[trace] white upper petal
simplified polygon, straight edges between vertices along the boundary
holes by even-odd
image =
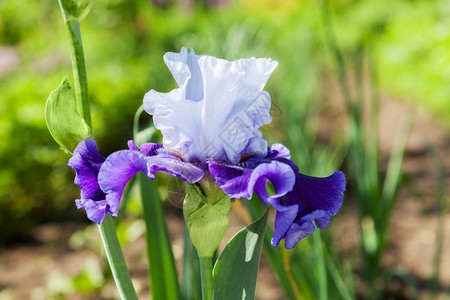
[[[147,112],[153,115],[155,127],[163,133],[163,145],[181,152],[189,160],[195,158],[202,160],[209,158],[226,159],[233,163],[237,163],[242,155],[248,152],[260,152],[265,154],[267,150],[267,144],[258,128],[270,122],[271,118],[269,112],[271,103],[269,94],[263,91],[265,84],[278,63],[268,58],[258,58],[240,59],[232,62],[209,56],[197,56],[192,49],[190,53],[183,47],[180,53],[165,53],[164,60],[180,87],[168,93],[161,93],[151,90],[144,96],[144,107]]]

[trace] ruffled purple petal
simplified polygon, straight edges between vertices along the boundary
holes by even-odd
[[[270,203],[278,210],[276,220],[275,227],[272,245],[277,246],[281,239],[286,239],[286,248],[292,248],[299,240],[312,233],[315,229],[313,222],[321,229],[327,228],[330,222],[330,218],[338,212],[342,204],[346,181],[343,173],[338,171],[328,177],[320,178],[307,176],[300,173],[296,173],[296,182],[293,190],[280,199]],[[297,206],[296,211],[296,217],[289,229],[285,225],[286,221],[281,221],[285,214],[283,207],[291,207],[292,210],[294,206]]]
[[[129,180],[138,172],[141,171],[147,174],[147,163],[146,156],[137,151],[127,150],[123,150],[112,153],[105,161],[101,167],[98,176],[99,187],[106,193],[106,201],[110,208],[111,215],[117,216],[119,210],[120,202],[124,189]]]
[[[285,248],[289,249],[293,248],[300,240],[314,232],[315,228],[314,224],[321,229],[328,227],[330,223],[331,213],[328,211],[321,210],[317,210],[301,218],[292,225],[287,232],[285,236]]]
[[[223,192],[232,198],[239,198],[243,197],[249,199],[252,197],[248,193],[248,185],[252,170],[246,169],[238,166],[217,162],[212,160],[208,162],[208,167],[210,174],[216,181]]]
[[[80,142],[74,151],[72,158],[69,159],[68,164],[71,168],[75,170],[76,174],[74,182],[76,184],[81,188],[81,198],[84,199],[100,200],[104,199],[105,195],[100,189],[97,181],[97,177],[100,167],[105,159],[99,154],[96,142],[92,139],[87,139]]]
[[[322,229],[328,227],[331,217],[338,212],[342,204],[346,181],[343,173],[339,171],[326,178],[311,177],[300,173],[298,167],[290,158],[290,151],[283,144],[274,144],[268,150],[265,156],[255,152],[244,155],[238,165],[231,165],[227,163],[212,160],[208,161],[209,172],[216,181],[223,192],[233,198],[243,197],[249,199],[255,191],[264,203],[272,205],[277,211],[274,234],[271,245],[277,246],[282,239],[286,239],[286,248],[292,248],[301,239],[315,231],[315,226]],[[266,188],[269,181],[272,185],[275,193],[271,196]]]
[[[182,179],[190,183],[194,183],[199,181],[203,177],[206,172],[206,167],[203,167],[199,164],[191,163],[183,161],[180,155],[176,152],[171,150],[163,149],[159,149],[157,155],[148,157],[147,156],[148,170],[147,176],[152,179],[154,178],[154,173],[158,171],[163,171],[169,173]]]
[[[80,199],[76,199],[76,207],[85,209],[88,219],[97,223],[101,223],[105,215],[111,210],[105,199],[106,195],[100,188],[97,179],[98,174],[101,166],[105,160],[99,153],[96,142],[92,139],[87,139],[80,142],[75,150],[74,150],[72,158],[69,159],[68,165],[76,171],[76,174],[74,182],[81,188]]]
[[[253,169],[250,169],[218,162],[210,160],[208,165],[211,176],[216,180],[223,192],[232,198],[243,198],[251,199],[254,190],[265,201],[269,201],[269,199],[281,197],[291,190],[294,184],[295,178],[295,174],[288,165],[275,161],[268,163],[261,163]],[[274,189],[275,195],[269,195],[266,185],[270,181]]]
[[[106,201],[107,200],[94,201],[90,199],[80,199],[76,200],[77,209],[84,209],[89,220],[99,224],[103,221],[106,215],[109,211],[109,206]]]
[[[278,206],[277,213],[275,219],[274,228],[275,228],[273,236],[271,242],[273,246],[277,246],[284,237],[285,233],[289,230],[294,222],[297,216],[298,207],[296,204],[291,206]]]
[[[295,174],[290,166],[277,161],[273,161],[269,163],[262,163],[253,170],[249,181],[248,192],[253,194],[253,189],[266,204],[272,200],[270,199],[276,199],[283,196],[292,190],[295,180]],[[270,180],[275,192],[272,196],[268,194],[266,185]]]
[[[127,143],[130,150],[138,151],[147,156],[153,156],[158,154],[158,149],[162,148],[163,147],[161,144],[153,143],[145,143],[139,147],[136,146],[133,140],[129,140],[128,143]]]
[[[346,183],[345,176],[342,171],[337,171],[330,176],[325,178],[320,178],[308,176],[298,173],[295,188],[296,192],[301,203],[298,205],[300,206],[299,211],[302,214],[307,214],[312,212],[315,210],[323,210],[328,211],[334,216],[339,210],[343,201],[343,193],[345,190]],[[292,201],[295,199],[290,199],[287,201]]]

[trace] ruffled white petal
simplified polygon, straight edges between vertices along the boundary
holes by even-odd
[[[180,88],[167,93],[160,93],[153,90],[147,93],[144,98],[144,107],[146,111],[154,116],[155,127],[161,131],[164,138],[163,142],[164,146],[180,151],[189,160],[195,158],[202,160],[209,158],[220,159],[226,159],[233,163],[237,163],[242,155],[248,152],[260,152],[265,154],[267,149],[267,142],[263,140],[259,128],[271,121],[270,111],[270,97],[268,93],[263,91],[266,82],[277,65],[277,62],[267,58],[260,58],[240,59],[232,62],[209,56],[196,56],[193,50],[189,53],[184,47],[180,53],[166,53],[164,59]]]

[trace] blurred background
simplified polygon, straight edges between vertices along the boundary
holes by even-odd
[[[280,63],[265,88],[271,95],[273,122],[262,130],[269,143],[282,142],[289,147],[303,173],[325,177],[340,168],[347,174],[348,184],[344,206],[321,237],[321,260],[317,260],[313,241],[308,238],[289,254],[291,267],[274,268],[275,260],[263,254],[263,265],[257,289],[257,299],[323,299],[323,288],[327,287],[329,299],[447,299],[450,294],[450,219],[447,206],[450,180],[450,2],[442,0],[187,0],[95,0],[93,7],[81,26],[83,39],[95,138],[103,155],[124,148],[133,135],[133,118],[147,90],[169,91],[177,86],[161,57],[166,51],[178,52],[182,46],[195,49],[196,54],[205,54],[232,60],[245,57],[271,57]],[[101,259],[98,233],[74,203],[80,192],[73,182],[74,173],[66,166],[69,156],[59,149],[47,130],[44,118],[45,100],[66,74],[72,76],[68,36],[57,1],[15,1],[0,1],[0,223],[0,299],[117,299],[110,274]],[[149,299],[142,236],[144,232],[139,203],[132,197],[125,216],[117,227],[142,299]],[[168,199],[166,207],[176,257],[181,255],[183,223],[178,196],[166,192],[177,183],[162,177],[160,191]],[[315,261],[325,262],[325,276],[320,280],[314,275]],[[235,214],[232,219],[238,231],[244,222]],[[150,124],[150,117],[141,117],[141,126]]]

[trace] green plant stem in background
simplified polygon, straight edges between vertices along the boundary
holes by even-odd
[[[152,294],[153,299],[169,299],[173,300],[180,299],[180,290],[178,282],[178,278],[169,236],[164,214],[162,203],[158,195],[157,190],[156,183],[149,180],[142,172],[138,174],[140,180],[141,196],[143,208],[143,215],[146,226],[147,252],[149,267],[149,277]]]
[[[111,215],[107,214],[103,222],[98,225],[104,247],[105,251],[117,288],[122,299],[131,300],[138,299],[137,295],[134,289],[129,272],[126,265],[120,246],[112,219]]]
[[[324,255],[322,245],[322,241],[319,230],[316,230],[313,235],[313,247],[315,251],[316,257],[315,264],[319,286],[319,300],[327,300],[328,298],[327,274],[326,269]]]
[[[426,148],[428,148],[429,155],[433,158],[435,166],[437,173],[437,209],[437,227],[435,241],[435,247],[433,261],[432,273],[429,284],[430,298],[432,300],[436,299],[437,294],[439,286],[439,274],[441,263],[444,237],[445,225],[445,215],[447,204],[446,205],[445,182],[445,172],[444,168],[443,163],[438,154],[436,149],[430,145]]]
[[[202,298],[204,300],[212,300],[213,298],[213,285],[212,264],[212,257],[201,257],[199,258],[200,264],[201,276]]]

